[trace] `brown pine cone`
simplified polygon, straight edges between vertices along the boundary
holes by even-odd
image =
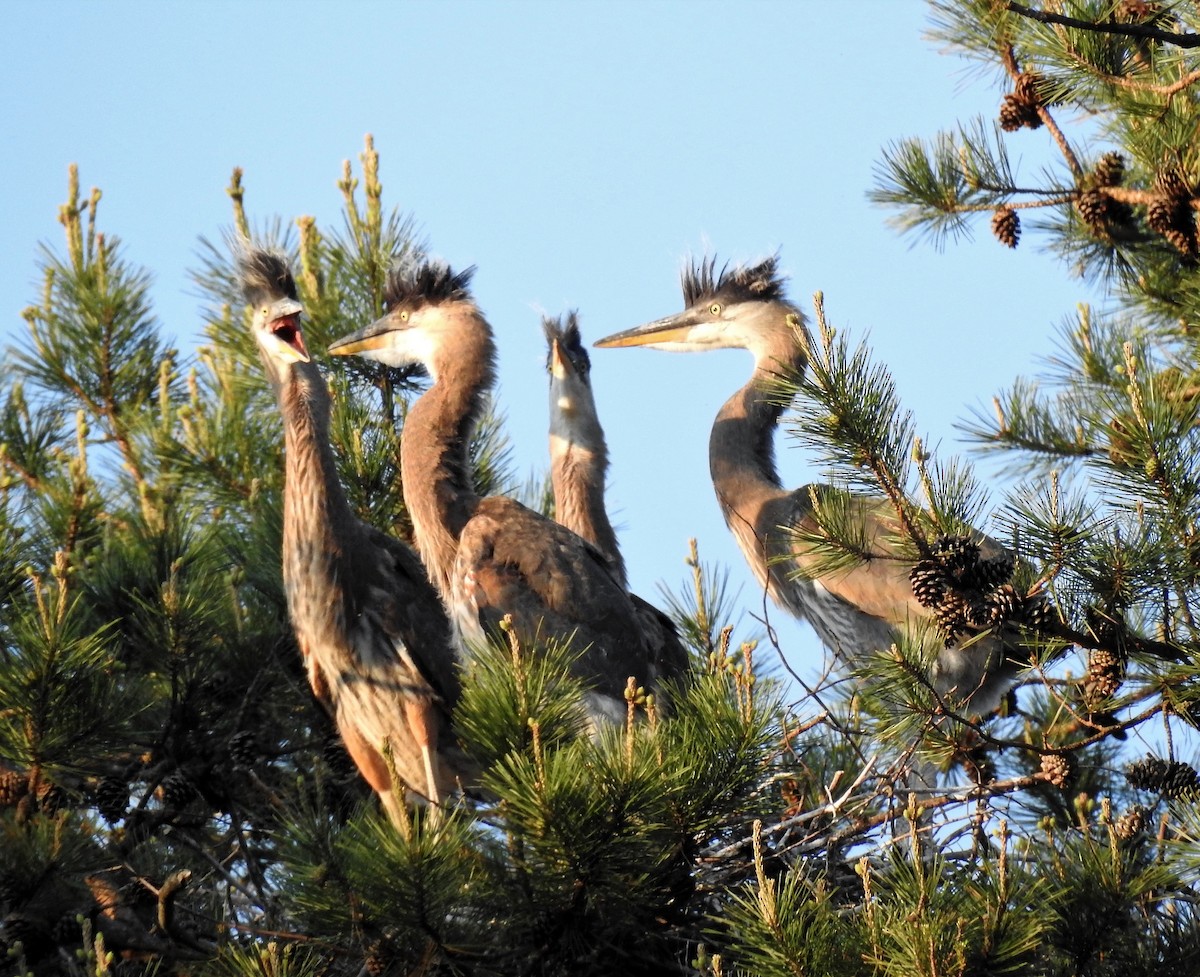
[[[1076,209],[1084,222],[1094,229],[1105,230],[1110,213],[1109,200],[1107,195],[1097,190],[1088,190],[1081,193],[1075,203]]]
[[[0,807],[16,805],[21,798],[28,791],[28,784],[27,777],[23,774],[13,770],[9,770],[0,768]]]
[[[1144,833],[1149,825],[1149,818],[1147,809],[1140,805],[1133,805],[1124,812],[1117,820],[1114,827],[1117,836],[1123,840],[1130,840]]]
[[[111,824],[121,820],[125,816],[129,802],[129,785],[119,778],[115,777],[105,777],[98,785],[95,791],[95,799],[96,809],[105,820]]]
[[[1044,753],[1041,757],[1040,767],[1046,781],[1052,785],[1061,789],[1065,788],[1072,771],[1071,760],[1065,754],[1055,753]]]
[[[910,582],[914,596],[922,606],[929,608],[934,607],[941,601],[945,588],[944,574],[941,565],[934,560],[922,560],[915,564],[909,574]]]
[[[1130,785],[1138,789],[1159,793],[1168,798],[1177,798],[1196,793],[1200,780],[1196,770],[1190,764],[1168,760],[1149,755],[1143,759],[1129,764],[1126,770],[1126,778]]]
[[[1020,605],[1020,601],[1013,587],[1008,584],[1003,584],[990,592],[986,597],[984,602],[989,626],[999,626],[1006,622],[1016,614]]]
[[[1097,649],[1089,654],[1087,683],[1089,694],[1099,699],[1111,698],[1119,689],[1124,676],[1124,667],[1118,656],[1109,649]]]
[[[1023,127],[1035,129],[1041,126],[1042,122],[1037,110],[1037,104],[1022,98],[1013,92],[1004,96],[998,115],[999,124],[1004,131],[1014,131]]]
[[[1002,206],[995,211],[992,217],[991,224],[992,232],[999,242],[1010,248],[1016,248],[1018,243],[1021,229],[1019,217],[1015,210],[1007,206]]]
[[[1118,186],[1123,182],[1125,171],[1125,159],[1121,153],[1113,151],[1102,155],[1098,161],[1093,171],[1093,181],[1096,186]]]

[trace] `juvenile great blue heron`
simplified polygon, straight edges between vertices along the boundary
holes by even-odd
[[[330,345],[332,355],[356,354],[392,365],[423,364],[434,382],[409,410],[402,437],[401,464],[405,498],[420,555],[465,639],[476,641],[496,632],[504,615],[511,615],[515,631],[524,643],[567,638],[583,653],[575,669],[589,687],[588,706],[593,720],[621,720],[627,711],[624,696],[627,676],[647,684],[682,671],[687,658],[671,626],[659,616],[649,630],[633,599],[617,581],[602,554],[571,531],[506,497],[479,497],[472,484],[467,445],[494,379],[495,348],[491,329],[468,291],[473,268],[456,274],[445,264],[426,262],[399,268],[390,276],[385,317]]]
[[[332,711],[348,752],[395,822],[401,817],[405,790],[436,805],[455,787],[457,776],[449,727],[450,711],[459,693],[448,618],[416,555],[407,547],[358,519],[352,512],[337,475],[329,437],[330,399],[326,384],[303,343],[300,321],[302,311],[291,272],[283,256],[255,249],[240,258],[240,272],[246,302],[253,307],[251,329],[279,404],[285,439],[283,573],[289,613],[315,696]],[[393,783],[392,770],[404,783]]]
[[[807,336],[801,311],[787,299],[776,256],[754,265],[714,272],[713,260],[696,262],[682,273],[684,311],[598,340],[597,348],[643,346],[679,352],[726,348],[747,348],[756,360],[750,380],[727,400],[718,412],[709,441],[710,473],[722,514],[758,581],[781,607],[812,624],[821,640],[845,661],[854,661],[867,652],[889,647],[902,627],[931,621],[934,613],[916,598],[910,575],[914,563],[899,556],[892,541],[902,535],[892,506],[884,500],[855,497],[852,502],[872,557],[846,570],[822,573],[819,554],[800,539],[796,530],[817,531],[812,501],[832,489],[826,486],[806,486],[792,492],[783,489],[774,464],[774,431],[784,408],[775,392],[780,374],[799,375],[807,365]],[[1005,642],[997,630],[947,647],[938,655],[931,678],[938,691],[970,702],[973,711],[984,713],[995,707],[1011,683],[1018,664],[1008,659]],[[983,558],[1001,564],[1010,559],[1000,545],[977,533],[972,539]]]
[[[623,587],[627,586],[626,568],[604,502],[605,481],[608,467],[608,453],[591,386],[589,356],[582,342],[577,313],[571,310],[565,317],[543,317],[543,326],[548,345],[551,474],[556,520],[596,547],[608,561],[615,576]]]

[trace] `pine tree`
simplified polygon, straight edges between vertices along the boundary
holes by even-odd
[[[598,974],[787,975],[1194,974],[1200,966],[1194,892],[1198,846],[1196,566],[1197,257],[1196,14],[1184,5],[1080,0],[1037,8],[1003,0],[935,2],[939,40],[997,67],[1009,84],[994,127],[981,120],[887,150],[873,195],[907,228],[957,235],[979,214],[1007,248],[1042,239],[1117,297],[1120,313],[1080,312],[1044,382],[1018,381],[968,427],[977,445],[1011,460],[1024,476],[1007,494],[985,491],[966,462],[929,453],[872,351],[831,326],[820,295],[808,372],[784,384],[790,434],[836,473],[815,535],[830,568],[861,558],[849,494],[882,493],[895,508],[915,560],[914,593],[939,610],[937,626],[909,635],[853,673],[794,680],[804,695],[787,707],[752,635],[740,635],[722,574],[690,553],[691,577],[668,605],[695,657],[687,679],[655,694],[631,686],[626,724],[590,735],[566,648],[502,644],[472,649],[454,729],[484,773],[439,823],[417,810],[398,828],[380,813],[308,688],[288,624],[280,574],[282,438],[235,284],[232,251],[245,240],[285,250],[297,269],[310,352],[380,314],[388,265],[423,250],[410,217],[384,208],[378,158],[368,138],[359,177],[342,169],[343,226],[249,220],[241,171],[230,182],[233,224],[222,243],[202,242],[196,281],[207,305],[204,346],[180,353],[153,316],[146,271],[129,265],[116,239],[98,230],[99,190],[82,199],[74,169],[61,218],[67,245],[41,253],[44,290],[0,376],[0,950],[0,973],[93,975],[157,973],[300,977],[322,974]],[[320,362],[334,393],[333,439],[347,493],[363,519],[402,538],[409,534],[395,450],[421,377],[359,361]],[[1003,624],[1019,630],[1031,664],[997,716],[957,715],[928,682],[926,667],[947,639]],[[540,494],[511,477],[500,419],[483,423],[472,450],[480,491]],[[1030,127],[1062,156],[1061,172],[1017,179],[1005,140]],[[1068,106],[1086,105],[1102,143],[1087,154],[1058,120]],[[1015,562],[972,559],[970,526],[1008,543]]]

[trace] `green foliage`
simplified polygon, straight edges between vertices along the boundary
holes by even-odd
[[[992,716],[960,715],[927,678],[947,639],[940,628],[915,629],[856,671],[821,676],[789,712],[753,638],[734,638],[737,612],[722,573],[689,555],[690,579],[666,601],[694,655],[689,675],[649,696],[630,689],[626,722],[590,729],[567,648],[498,641],[468,655],[453,730],[475,768],[448,808],[385,821],[312,693],[289,625],[280,575],[282,440],[276,405],[261,370],[236,285],[235,253],[249,242],[274,246],[292,258],[306,314],[305,339],[334,393],[330,435],[349,499],[364,520],[403,539],[410,531],[396,459],[406,414],[423,378],[366,361],[324,360],[326,342],[379,316],[388,266],[424,251],[412,218],[385,207],[374,145],[341,172],[342,225],[248,219],[240,170],[229,184],[234,223],[219,245],[203,241],[195,279],[206,306],[205,345],[186,360],[164,339],[149,302],[148,279],[97,226],[98,190],[82,202],[75,172],[61,213],[66,249],[41,251],[42,293],[0,378],[0,973],[269,975],[441,974],[1192,975],[1200,950],[1193,889],[1200,871],[1194,770],[1180,758],[1194,752],[1200,697],[1196,626],[1200,281],[1194,212],[1200,184],[1191,7],[1085,0],[1038,8],[980,0],[935,2],[936,36],[1010,80],[1002,121],[1043,131],[1062,163],[1032,180],[1018,176],[1005,131],[976,120],[929,139],[897,140],[880,161],[875,198],[942,244],[997,208],[1043,214],[1041,235],[1081,273],[1106,277],[1119,311],[1078,310],[1041,380],[1016,380],[967,430],[1024,481],[993,506],[966,463],[929,452],[869,346],[836,333],[819,304],[809,372],[780,381],[791,435],[820,455],[836,484],[812,490],[816,527],[797,530],[832,570],[875,558],[881,539],[915,559],[937,553],[938,539],[985,529],[1017,553],[1012,599],[1048,604],[1046,615],[1005,623],[1023,666],[1010,700]],[[476,485],[483,494],[518,491],[499,411],[491,411],[470,444]],[[1088,108],[1087,149],[1056,124],[1060,102]]]

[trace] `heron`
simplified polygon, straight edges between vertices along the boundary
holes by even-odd
[[[603,429],[600,423],[590,380],[590,360],[582,340],[577,311],[569,311],[565,317],[543,317],[542,323],[548,346],[547,367],[549,376],[551,477],[556,520],[602,552],[620,585],[627,587],[626,569],[604,502],[605,481],[608,468],[608,453]]]
[[[937,612],[914,594],[913,561],[897,551],[895,540],[903,535],[888,501],[856,495],[847,499],[872,558],[833,573],[821,567],[822,555],[804,539],[820,536],[814,509],[835,488],[813,484],[790,492],[782,486],[774,461],[774,433],[785,406],[778,395],[780,377],[801,376],[807,364],[808,333],[802,311],[787,298],[777,255],[753,264],[717,269],[714,258],[692,262],[682,271],[683,311],[603,338],[594,345],[603,348],[642,346],[676,352],[745,348],[755,357],[752,375],[719,409],[709,439],[710,475],[722,514],[759,584],[781,608],[811,624],[822,642],[843,661],[853,662],[874,651],[890,648],[905,627],[935,622]],[[939,653],[930,677],[936,690],[970,706],[980,715],[994,709],[1008,690],[1020,663],[1008,656],[1013,649],[1000,628],[979,630],[968,640],[949,640]],[[992,569],[997,580],[1012,572],[1012,558],[1001,545],[976,532],[966,539],[981,566]]]
[[[239,269],[244,297],[251,309],[251,330],[280,410],[285,440],[285,469],[282,568],[289,615],[314,695],[331,712],[349,754],[395,823],[402,823],[406,795],[436,807],[455,789],[465,772],[450,729],[451,710],[460,692],[449,619],[416,554],[406,545],[360,520],[353,512],[337,474],[329,436],[331,402],[327,385],[305,346],[301,325],[302,308],[287,259],[273,252],[255,248],[240,256]]]
[[[425,260],[396,267],[389,276],[385,316],[330,345],[332,355],[358,355],[394,366],[422,364],[433,382],[408,410],[401,445],[401,476],[418,552],[466,644],[497,636],[504,621],[525,645],[564,640],[580,653],[573,670],[587,688],[585,702],[593,727],[625,718],[627,711],[625,692],[628,677],[645,687],[682,673],[687,656],[667,618],[643,615],[600,551],[565,527],[504,496],[480,497],[473,486],[467,448],[496,376],[494,332],[469,291],[474,267],[457,272],[441,261]]]

